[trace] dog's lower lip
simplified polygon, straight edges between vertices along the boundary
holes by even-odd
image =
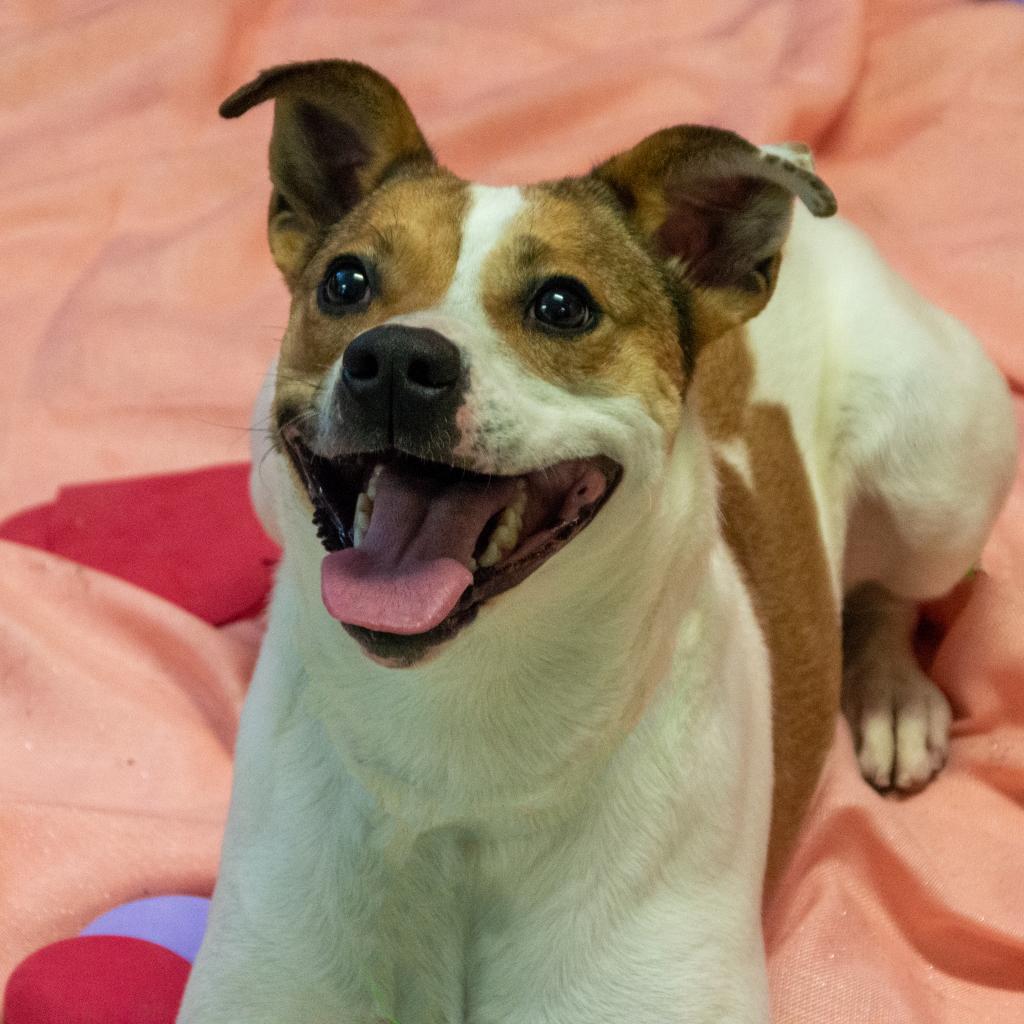
[[[480,606],[523,581],[588,525],[614,490],[623,474],[621,465],[604,456],[555,463],[540,470],[511,477],[480,473],[467,467],[427,461],[398,451],[363,453],[335,458],[321,456],[295,431],[281,431],[285,447],[311,501],[323,546],[329,551],[341,551],[368,543],[371,566],[403,579],[403,560],[401,540],[422,540],[417,530],[427,529],[426,541],[462,536],[451,556],[469,565],[472,581],[458,598],[446,598],[456,602],[446,616],[442,604],[420,630],[418,615],[395,632],[387,628],[392,620],[375,612],[382,593],[339,566],[353,564],[348,557],[332,564],[331,591],[324,591],[329,610],[375,661],[388,664],[410,664],[421,659],[431,648],[452,637],[474,618]],[[356,498],[365,499],[371,475],[378,476],[385,466],[393,489],[376,537],[367,537],[364,503],[363,522],[356,527]],[[499,535],[490,512],[492,505],[500,510],[507,498],[494,500],[494,491],[508,496],[513,479],[518,483],[514,494],[526,494],[519,507],[526,520],[515,519],[511,531],[501,533],[496,564],[477,566],[476,557],[494,534],[487,556],[493,560]],[[435,526],[405,528],[395,525],[394,513],[407,506],[426,515]],[[437,515],[446,524],[448,515],[454,515],[453,526],[436,526]],[[403,584],[401,603],[409,605],[410,597]],[[372,614],[364,615],[368,595]],[[379,530],[386,531],[384,548]],[[477,506],[482,512],[465,515]],[[430,595],[442,595],[431,586]],[[433,494],[441,503],[435,509]]]

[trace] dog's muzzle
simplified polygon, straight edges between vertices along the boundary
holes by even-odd
[[[361,333],[345,350],[331,397],[333,425],[324,437],[305,433],[311,422],[291,410],[279,411],[281,438],[314,508],[314,522],[327,553],[321,568],[322,597],[326,610],[375,657],[390,664],[411,664],[473,620],[480,606],[528,577],[583,529],[613,492],[623,471],[620,465],[601,455],[563,460],[506,475],[482,471],[454,453],[460,437],[456,418],[468,391],[468,372],[459,349],[438,331],[387,324]]]
[[[459,441],[455,415],[464,398],[468,377],[458,348],[440,333],[426,328],[384,324],[366,331],[350,343],[344,353],[334,398],[336,419],[342,428],[341,446],[344,450],[365,452],[395,449],[413,452],[424,458],[446,459]]]

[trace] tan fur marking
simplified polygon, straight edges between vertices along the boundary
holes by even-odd
[[[710,437],[716,441],[727,441],[742,434],[748,417],[748,403],[753,384],[753,364],[745,345],[745,332],[741,329],[734,329],[701,348],[695,380],[695,395],[702,422]]]
[[[714,440],[742,437],[747,446],[753,482],[751,489],[724,459],[716,459],[723,531],[748,581],[769,650],[773,681],[773,737],[775,776],[772,825],[766,879],[769,891],[784,867],[831,745],[839,703],[841,672],[841,616],[835,603],[813,495],[787,410],[775,404],[749,403],[754,371],[744,330],[736,330],[705,347],[700,354],[694,388],[704,420]]]
[[[328,231],[295,286],[288,329],[283,340],[275,405],[279,409],[307,405],[314,389],[348,344],[360,333],[395,316],[436,305],[446,293],[454,273],[461,242],[461,226],[469,199],[465,182],[436,167],[429,172],[399,177],[377,189],[345,219]],[[334,316],[321,312],[317,304],[317,287],[331,261],[343,253],[356,255],[372,270],[375,291],[366,311]]]
[[[584,182],[573,192],[573,182],[552,186],[534,186],[525,191],[528,207],[514,220],[505,238],[487,258],[482,275],[483,303],[489,318],[524,365],[532,372],[577,394],[637,396],[670,437],[674,435],[680,416],[680,405],[685,385],[678,319],[655,263],[624,226],[619,213],[592,195]],[[530,323],[524,315],[538,286],[552,275],[578,278],[588,289],[603,313],[594,329],[574,337],[559,336]]]

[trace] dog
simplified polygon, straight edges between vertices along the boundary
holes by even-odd
[[[290,320],[256,417],[253,502],[284,551],[238,739],[235,783],[209,928],[180,1009],[180,1024],[592,1024],[767,1021],[770,1017],[760,913],[765,890],[780,876],[843,708],[850,719],[862,772],[877,787],[909,791],[926,784],[947,757],[950,707],[910,651],[916,602],[945,594],[974,566],[1015,471],[1016,433],[1006,385],[967,331],[896,278],[857,229],[833,217],[836,203],[803,145],[756,146],[725,130],[687,125],[661,130],[581,176],[522,188],[469,184],[439,166],[396,87],[362,64],[322,60],[266,70],[221,105],[226,118],[274,100],[268,242],[292,295]]]

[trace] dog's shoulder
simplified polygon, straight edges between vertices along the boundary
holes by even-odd
[[[841,668],[839,588],[840,555],[829,534],[829,488],[818,472],[816,408],[820,407],[824,356],[815,352],[812,366],[799,364],[809,340],[787,336],[787,321],[800,319],[795,310],[772,311],[773,302],[764,315],[784,322],[739,327],[710,343],[701,353],[694,382],[696,404],[713,449],[718,477],[719,514],[723,532],[743,573],[768,646],[773,679],[773,718],[775,785],[769,865],[769,881],[782,865],[814,788],[834,732]],[[795,282],[782,280],[775,301],[784,301]]]

